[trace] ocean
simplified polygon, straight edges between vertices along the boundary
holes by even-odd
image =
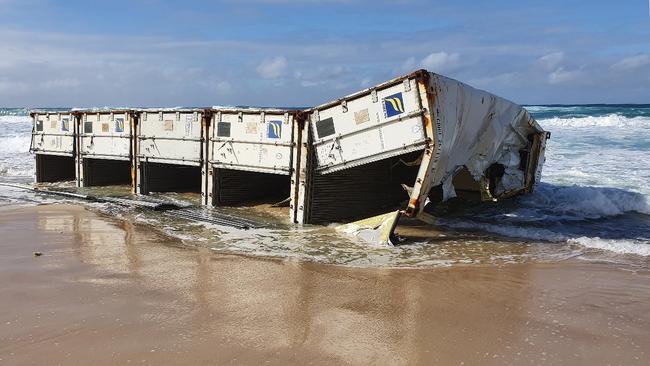
[[[647,265],[650,261],[650,126],[650,105],[541,105],[526,107],[545,129],[551,132],[541,182],[532,194],[502,202],[471,207],[438,220],[444,240],[423,239],[393,248],[369,248],[345,238],[340,238],[329,228],[295,228],[278,226],[274,229],[243,233],[219,228],[208,228],[176,223],[142,213],[132,214],[139,220],[165,228],[170,233],[216,250],[261,255],[295,257],[325,262],[354,265],[426,266],[535,260],[553,260],[578,257],[589,260],[625,261]],[[0,108],[0,182],[32,183],[34,174],[33,156],[29,154],[31,123],[25,108]],[[0,201],[34,201],[5,188],[0,188]]]

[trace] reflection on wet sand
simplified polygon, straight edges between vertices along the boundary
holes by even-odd
[[[129,273],[131,279],[179,297],[186,311],[193,313],[192,321],[231,342],[258,350],[306,350],[356,364],[381,363],[390,359],[392,364],[409,364],[415,361],[427,362],[427,352],[420,352],[431,342],[430,335],[445,330],[443,338],[458,339],[467,329],[457,328],[447,322],[427,323],[426,318],[438,316],[444,307],[463,308],[468,304],[481,305],[483,311],[462,313],[463,320],[479,326],[488,309],[494,312],[495,318],[508,318],[525,308],[526,296],[516,289],[526,283],[527,266],[515,266],[502,275],[509,281],[503,282],[499,277],[499,272],[486,274],[481,278],[474,275],[448,277],[448,272],[409,271],[401,273],[388,269],[350,269],[296,262],[282,262],[218,256],[206,249],[191,249],[160,245],[159,240],[152,240],[145,235],[143,228],[91,216],[81,220],[82,225],[74,230],[81,233],[79,259],[114,275]],[[466,296],[457,304],[458,296],[452,298],[444,295],[461,283]],[[508,299],[508,306],[501,308],[490,308],[491,298]],[[488,298],[482,288],[486,282],[501,283],[493,287]],[[431,290],[439,297],[436,305],[428,302]],[[62,228],[44,217],[44,227]],[[483,340],[468,338],[465,344]],[[503,340],[513,335],[497,334]],[[494,333],[487,327],[481,334]],[[218,322],[204,322],[211,318],[218,318]],[[513,291],[519,295],[512,297]]]
[[[75,208],[49,209],[41,207],[13,217],[2,214],[2,221],[35,219],[48,245],[73,248],[74,257],[59,256],[60,268],[77,260],[88,265],[83,273],[61,277],[64,281],[96,286],[85,290],[84,296],[96,296],[98,303],[114,301],[109,318],[119,318],[124,328],[108,327],[99,319],[100,310],[88,308],[52,323],[49,332],[74,344],[102,344],[112,355],[99,355],[98,363],[122,363],[129,359],[143,359],[152,363],[279,363],[422,364],[517,364],[533,362],[570,363],[610,360],[634,365],[648,358],[636,345],[649,343],[650,318],[644,305],[650,300],[650,282],[647,274],[578,263],[547,265],[520,264],[421,269],[353,268],[292,261],[268,260],[216,254],[207,249],[193,248],[154,232],[149,228],[106,218]],[[85,327],[77,334],[60,335],[56,328],[83,315]],[[39,354],[57,359],[69,351],[40,343]],[[48,294],[46,301],[66,307],[65,290],[57,296]],[[625,352],[612,353],[602,347],[609,342]],[[21,352],[9,342],[0,351]],[[83,338],[90,330],[100,331],[89,338]],[[0,331],[0,341],[7,339],[7,331]],[[10,307],[13,314],[26,310]],[[624,287],[632,285],[632,294]]]

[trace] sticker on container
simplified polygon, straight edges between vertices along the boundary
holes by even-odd
[[[43,131],[43,120],[38,120],[36,123],[36,131],[40,132]]]
[[[67,118],[63,118],[61,122],[61,130],[65,132],[69,131],[69,119]]]
[[[52,129],[56,129],[57,127],[57,121],[53,120],[52,122],[51,120],[50,127]]]
[[[361,124],[370,121],[368,108],[367,110],[367,108],[357,112],[354,112],[354,117],[356,124]]]
[[[190,136],[192,135],[192,129],[194,118],[194,116],[192,115],[188,115],[186,116],[185,127],[185,135],[189,137]]]
[[[93,132],[93,122],[91,121],[88,121],[84,122],[84,132],[88,134],[89,134]]]
[[[122,118],[116,118],[115,121],[115,132],[119,133],[124,132],[124,119]]]
[[[173,120],[166,120],[164,121],[164,125],[163,127],[165,131],[173,131]]]
[[[268,133],[267,137],[273,139],[280,139],[281,137],[282,125],[282,121],[269,121],[268,126]]]
[[[400,93],[394,94],[383,99],[383,104],[385,117],[389,118],[390,117],[398,115],[405,112],[402,94],[400,91]]]
[[[258,123],[254,122],[247,122],[245,126],[245,133],[250,134],[257,134],[258,132],[258,126],[257,128]]]
[[[107,123],[102,123],[102,132],[108,133],[109,131],[109,124]]]

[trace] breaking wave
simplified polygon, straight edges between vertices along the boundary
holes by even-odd
[[[629,117],[619,114],[609,114],[602,116],[592,116],[568,117],[557,117],[542,119],[538,121],[543,127],[548,128],[560,127],[561,128],[567,127],[574,128],[597,127],[638,128],[650,128],[650,117],[643,116]]]
[[[615,253],[624,254],[650,255],[650,202],[646,195],[615,188],[576,186],[557,186],[541,182],[534,194],[525,196],[511,202],[504,202],[472,212],[463,213],[460,217],[439,219],[439,224],[454,229],[488,232],[508,237],[535,241],[556,242],[580,245],[584,247],[608,250]]]
[[[527,197],[523,197],[521,201],[525,206],[529,206],[544,212],[549,212],[553,216],[543,215],[543,219],[574,219],[579,220],[594,219],[634,212],[650,215],[650,204],[647,197],[639,193],[622,190],[616,188],[575,186],[556,186],[542,183],[537,188],[535,193]]]
[[[25,178],[29,178],[33,177],[35,172],[34,163],[34,158],[30,155],[29,151],[31,136],[31,118],[22,114],[27,112],[23,109],[0,109],[0,177],[14,178],[18,177]]]
[[[0,137],[0,154],[25,153],[29,153],[30,140],[30,136],[18,135],[8,136]]]

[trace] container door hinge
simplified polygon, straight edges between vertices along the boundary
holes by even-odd
[[[345,100],[341,101],[342,112],[344,113],[348,112],[348,109],[347,102],[348,101]]]

